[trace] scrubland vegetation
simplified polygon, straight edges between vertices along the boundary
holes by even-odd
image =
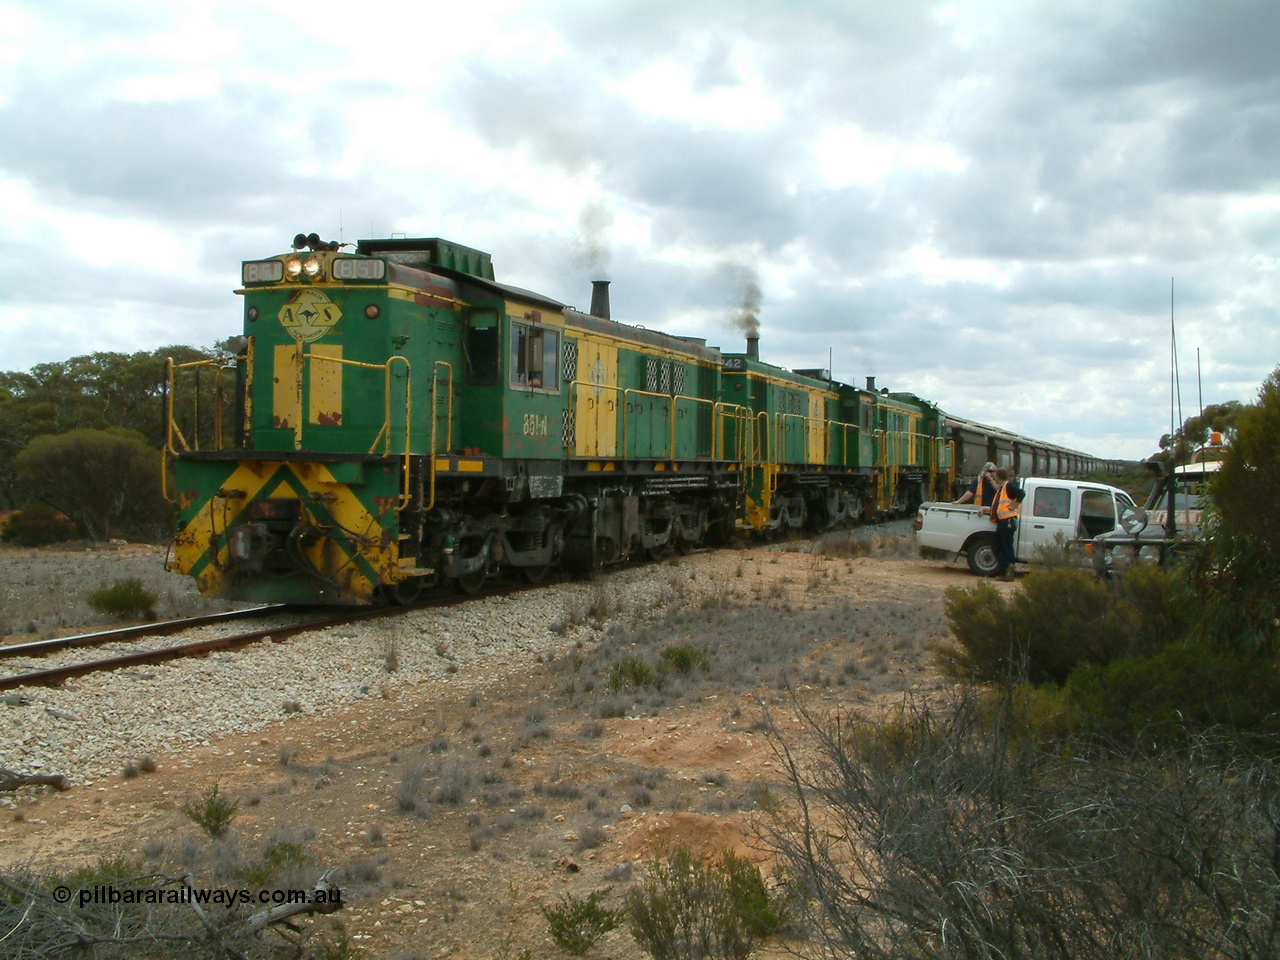
[[[838,956],[898,958],[1262,958],[1280,954],[1280,495],[1280,374],[1279,370],[1264,384],[1257,404],[1239,411],[1233,443],[1214,490],[1208,537],[1185,562],[1170,569],[1138,567],[1106,583],[1081,570],[1051,565],[1031,572],[1011,597],[986,584],[948,591],[946,614],[955,641],[936,649],[939,665],[958,682],[951,702],[908,701],[885,723],[842,712],[824,717],[807,712],[811,752],[781,742],[794,794],[769,822],[769,837],[787,867],[813,948]]]
[[[1012,592],[984,583],[948,591],[945,613],[952,637],[931,652],[953,684],[946,697],[907,693],[888,717],[795,697],[803,732],[781,734],[764,711],[754,728],[772,738],[785,775],[778,783],[730,783],[718,809],[749,810],[777,865],[768,884],[754,866],[726,852],[708,861],[676,847],[651,858],[638,876],[619,868],[614,887],[545,904],[541,914],[560,952],[592,956],[601,937],[622,926],[654,958],[742,958],[773,938],[802,956],[987,960],[1122,958],[1248,959],[1280,956],[1280,450],[1280,370],[1264,384],[1258,403],[1239,411],[1230,453],[1217,482],[1205,542],[1170,570],[1139,566],[1107,582],[1072,567],[1048,564],[1032,572]],[[763,591],[756,606],[734,605],[723,588],[691,595],[688,582],[673,576],[661,622],[611,633],[599,643],[556,660],[558,692],[524,709],[517,743],[498,752],[475,726],[453,739],[438,733],[404,758],[395,804],[398,817],[422,821],[464,809],[472,850],[545,818],[547,802],[581,802],[576,852],[594,849],[605,840],[594,814],[605,787],[551,775],[528,790],[510,781],[511,753],[551,737],[599,738],[603,720],[696,700],[711,682],[786,692],[807,681],[831,691],[876,675],[875,662],[812,663],[810,677],[793,671],[807,642],[789,627],[792,600]],[[250,915],[227,915],[214,930],[184,909],[58,908],[52,890],[107,883],[162,886],[184,864],[213,878],[291,876],[290,886],[318,883],[320,869],[306,858],[305,838],[277,837],[259,852],[241,853],[226,829],[237,813],[214,789],[183,809],[210,837],[198,848],[156,852],[155,863],[107,862],[80,874],[33,869],[0,877],[0,951],[12,956],[263,956]],[[631,806],[691,810],[690,797],[655,770],[638,768],[613,780]],[[308,936],[273,945],[275,956],[358,956],[341,933],[317,921]],[[616,598],[600,588],[567,605],[560,625],[607,621],[619,610]],[[887,603],[832,611],[831,632],[856,635],[873,617],[899,614]],[[378,870],[351,864],[342,880],[355,892]],[[831,542],[817,548],[833,556],[872,552]]]

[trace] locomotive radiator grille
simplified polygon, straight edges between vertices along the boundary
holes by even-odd
[[[577,366],[578,348],[577,341],[566,337],[563,349],[563,380],[569,384],[577,380]]]
[[[563,383],[572,384],[577,381],[578,344],[576,340],[569,338],[565,338],[563,350]],[[576,403],[570,402],[566,407],[565,413],[562,419],[562,441],[565,448],[572,453],[576,445]],[[575,396],[571,387],[571,397]]]
[[[562,418],[563,428],[563,444],[567,450],[572,452],[575,448],[576,444],[576,411],[573,405],[568,405]]]

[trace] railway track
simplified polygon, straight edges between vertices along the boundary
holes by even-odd
[[[262,615],[267,615],[287,608],[282,604],[260,606],[227,612],[146,624],[17,644],[0,646],[0,660],[42,656],[74,648],[90,648],[111,643],[172,634],[194,628]]]
[[[134,666],[161,663],[184,658],[203,657],[218,652],[240,648],[268,639],[278,643],[303,633],[351,623],[400,615],[410,611],[452,606],[471,600],[502,596],[528,589],[530,585],[497,587],[472,594],[435,597],[411,605],[360,609],[326,617],[220,637],[192,641],[0,677],[0,692],[26,686],[56,686],[72,678]],[[159,624],[16,645],[0,648],[0,660],[26,656],[39,656],[74,648],[99,646],[109,643],[172,633],[238,618],[224,615],[213,615]],[[276,606],[232,612],[240,617],[277,612],[287,608]]]
[[[351,623],[399,615],[411,611],[452,606],[476,599],[503,596],[529,589],[537,589],[544,584],[499,585],[473,594],[455,594],[433,597],[408,605],[357,609],[340,614],[210,639],[193,640],[182,643],[0,677],[0,692],[26,686],[55,686],[77,677],[140,665],[157,664],[184,658],[204,657],[222,651],[236,649],[269,639],[278,643],[303,633]],[[211,615],[0,647],[0,660],[43,656],[73,649],[97,647],[112,643],[169,635],[200,627],[256,616],[273,615],[292,609],[283,605],[270,605]],[[860,528],[868,531],[892,526],[886,523]]]

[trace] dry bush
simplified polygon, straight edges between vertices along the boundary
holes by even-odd
[[[940,958],[1073,960],[1170,957],[1230,959],[1275,956],[1280,949],[1280,768],[1275,761],[1234,755],[1213,735],[1143,753],[1080,743],[1071,756],[1041,750],[1031,737],[1009,737],[1011,704],[964,696],[944,711],[912,703],[886,726],[847,716],[805,716],[813,759],[802,764],[786,743],[778,746],[791,774],[792,803],[774,809],[768,835],[799,891],[810,933],[833,955],[866,958]]]
[[[688,848],[676,844],[648,865],[648,873],[641,886],[632,890],[627,901],[630,931],[638,943],[656,960],[698,960],[708,957],[718,960],[741,960],[751,954],[759,940],[779,932],[786,923],[786,909],[767,889],[757,866],[727,850],[716,860],[708,863],[694,856]]]

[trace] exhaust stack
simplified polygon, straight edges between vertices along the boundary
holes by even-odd
[[[609,280],[597,280],[592,282],[592,294],[590,310],[591,315],[608,320],[610,315]]]
[[[748,336],[746,339],[746,353],[748,357],[755,360],[759,359],[759,336]]]
[[[872,393],[876,392],[875,376],[866,376],[866,390]]]

